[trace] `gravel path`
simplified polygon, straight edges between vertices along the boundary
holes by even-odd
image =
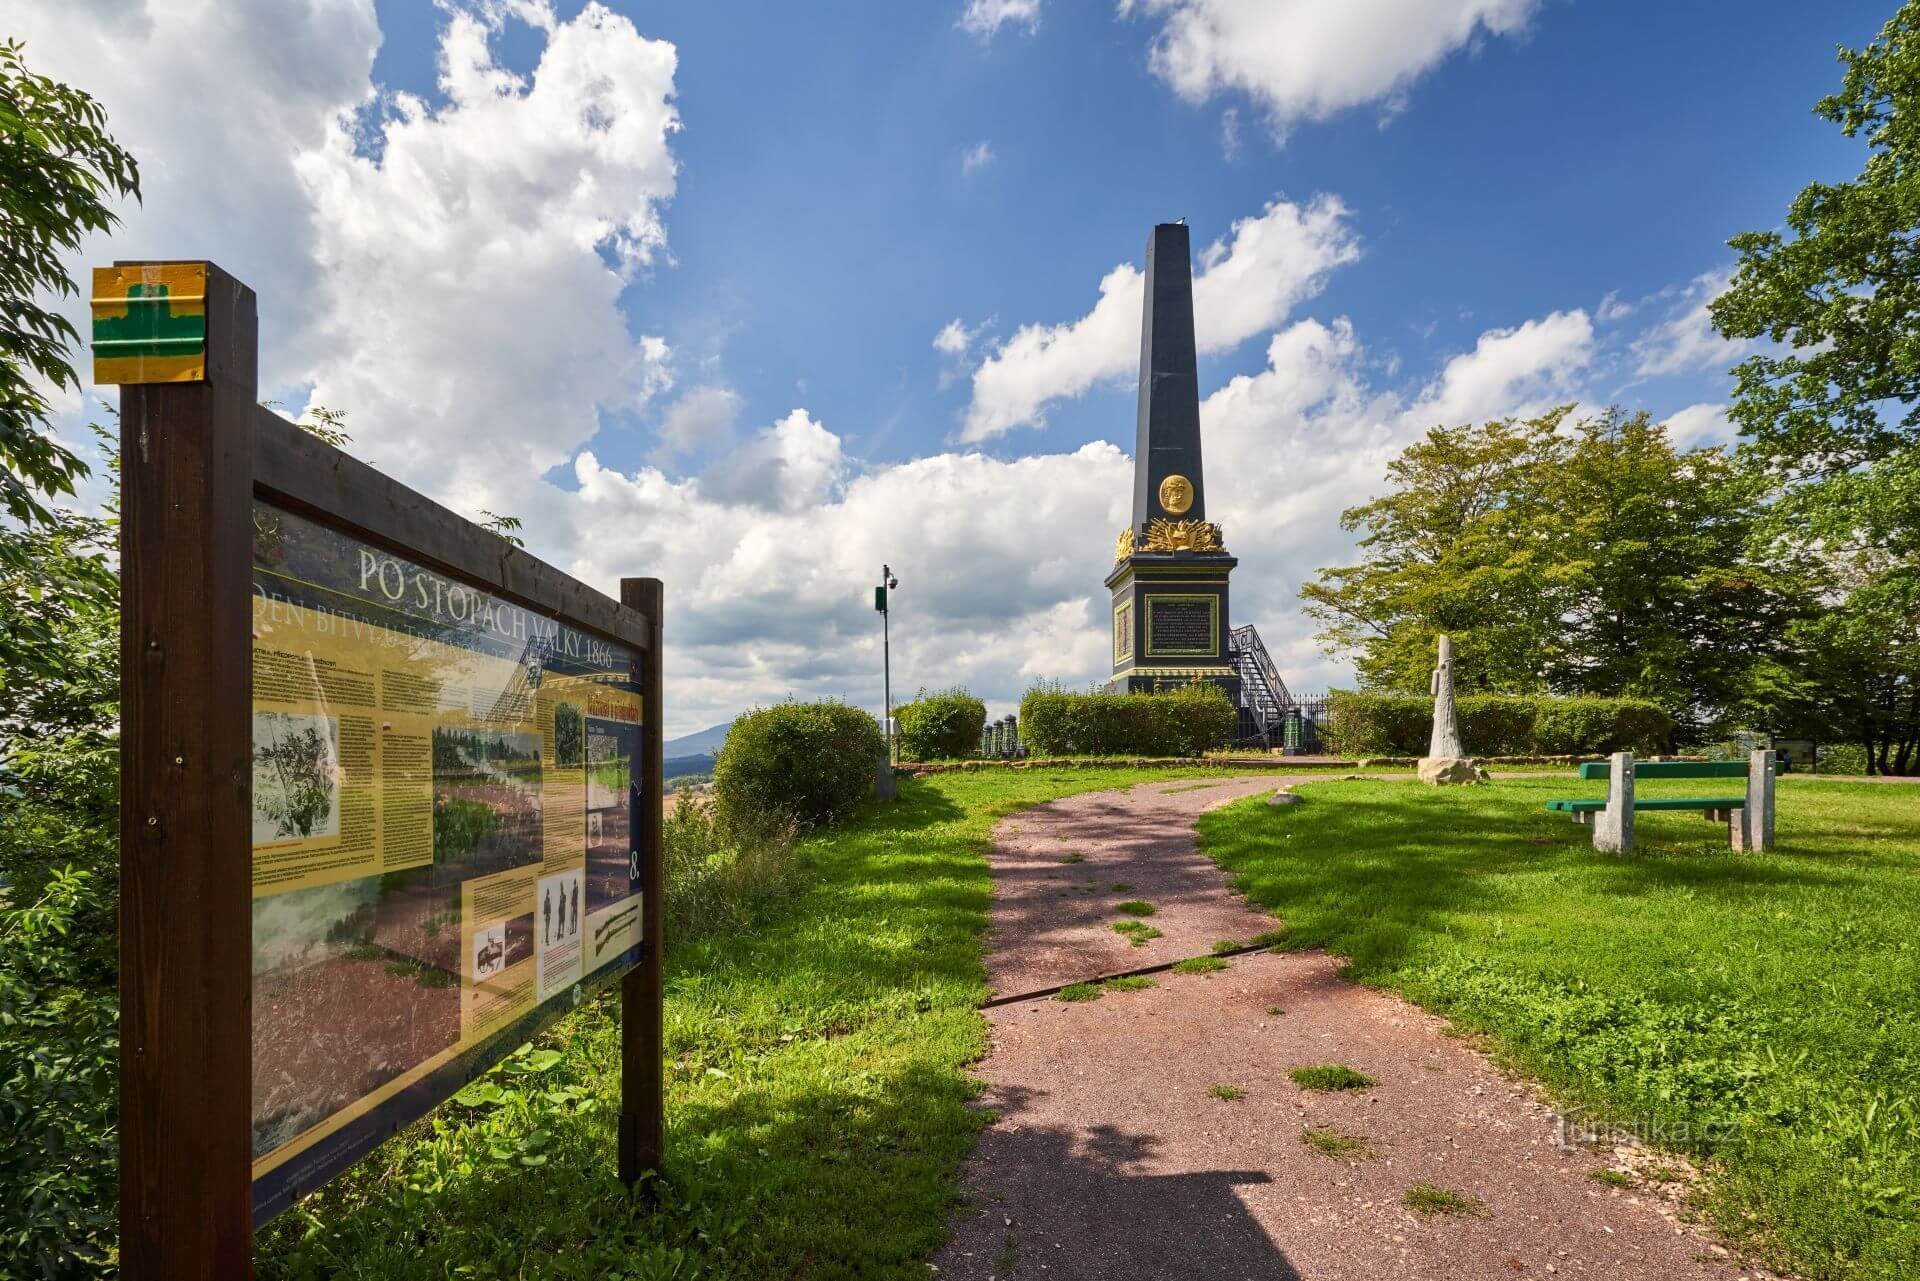
[[[1156,976],[1156,989],[1110,992],[1096,1002],[1018,1001],[989,1009],[993,1048],[978,1070],[998,1120],[985,1131],[964,1175],[966,1202],[934,1267],[940,1278],[1023,1281],[1035,1278],[1362,1281],[1396,1278],[1741,1278],[1767,1275],[1741,1268],[1650,1193],[1602,1186],[1588,1176],[1615,1163],[1613,1152],[1559,1147],[1553,1115],[1434,1018],[1395,998],[1344,982],[1324,953],[1238,956],[1222,973]],[[1208,952],[1217,939],[1247,940],[1275,923],[1228,891],[1220,871],[1196,852],[1191,824],[1203,809],[1301,780],[1270,775],[1084,795],[1012,815],[997,827],[988,975],[1002,997]],[[1292,1083],[1290,1067],[1343,1063],[1375,1079],[1374,1088],[1317,1094]],[[1477,1212],[1421,1216],[1403,1203],[1408,1188],[1427,1181],[1478,1199]],[[1111,929],[1119,900],[1152,901],[1163,937],[1137,948]],[[1372,1159],[1331,1159],[1302,1143],[1305,1128],[1322,1126],[1369,1143]],[[1238,1100],[1215,1097],[1214,1085],[1245,1091]]]

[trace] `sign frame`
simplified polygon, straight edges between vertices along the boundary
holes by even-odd
[[[636,766],[643,927],[638,962],[620,975],[622,1048],[618,1170],[629,1184],[661,1166],[663,1142],[662,584],[658,578],[625,578],[616,602],[258,405],[257,307],[253,291],[212,263],[119,261],[107,277],[162,276],[161,268],[204,269],[205,342],[202,377],[121,384],[121,455],[121,1262],[128,1281],[250,1278],[255,1215],[251,1149],[252,997],[252,682],[237,679],[252,663],[252,510],[258,498],[635,651],[641,664],[642,727]],[[515,1031],[564,1013],[538,1007]],[[123,363],[96,373],[140,375]]]

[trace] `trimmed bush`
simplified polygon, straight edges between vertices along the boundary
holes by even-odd
[[[885,748],[879,725],[869,713],[838,702],[791,703],[753,711],[735,720],[715,761],[713,790],[722,821],[735,830],[748,830],[781,818],[803,827],[830,823],[849,816],[872,792],[875,773]]]
[[[1650,754],[1668,748],[1674,729],[1673,717],[1651,701],[1631,698],[1471,695],[1456,700],[1463,747],[1473,756],[1505,756],[1593,754],[1624,750]],[[1328,697],[1329,723],[1321,727],[1322,737],[1335,754],[1358,757],[1423,756],[1429,744],[1432,722],[1432,699],[1422,696],[1335,691]]]
[[[985,704],[960,687],[929,694],[923,689],[912,702],[895,710],[899,747],[903,758],[918,761],[949,760],[970,756],[978,750],[980,737],[986,721]]]
[[[1035,756],[1080,755],[1195,756],[1231,741],[1239,713],[1218,685],[1196,682],[1172,691],[1152,694],[1069,693],[1055,687],[1037,686],[1024,697],[1019,714],[1022,742]]]

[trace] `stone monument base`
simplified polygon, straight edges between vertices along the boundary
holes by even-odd
[[[1438,786],[1473,784],[1488,781],[1489,775],[1473,758],[1441,757],[1420,758],[1417,768],[1419,780],[1427,785]]]

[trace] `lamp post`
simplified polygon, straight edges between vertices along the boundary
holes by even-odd
[[[899,586],[888,565],[883,563],[881,582],[875,589],[875,609],[883,615],[883,721],[887,743],[887,759],[889,766],[895,763],[895,740],[890,688],[889,591]]]

